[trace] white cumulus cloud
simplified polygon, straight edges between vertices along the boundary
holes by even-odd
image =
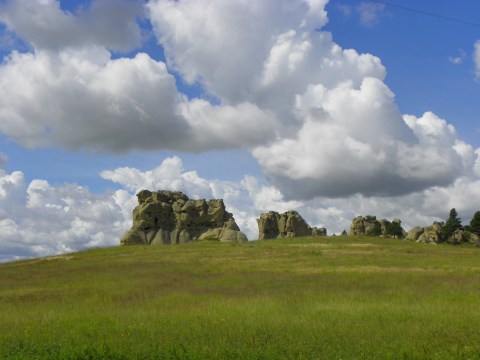
[[[320,10],[326,3],[293,2],[264,2],[260,5],[250,2],[225,2],[217,0],[187,1],[155,0],[147,5],[157,38],[164,47],[169,64],[174,68],[190,83],[198,83],[222,101],[231,104],[240,104],[246,100],[255,104],[261,109],[275,115],[278,121],[274,141],[267,138],[260,146],[254,147],[253,152],[268,179],[289,199],[306,199],[318,196],[347,196],[357,193],[386,196],[406,194],[434,186],[452,183],[455,179],[472,171],[473,152],[464,148],[453,133],[446,148],[440,135],[424,133],[430,125],[422,127],[424,122],[439,123],[441,127],[450,128],[444,121],[439,121],[434,114],[427,113],[417,125],[408,124],[396,105],[393,93],[383,82],[387,72],[378,58],[369,54],[358,54],[354,49],[343,49],[333,41],[330,33],[320,30],[327,22],[326,14]],[[385,8],[364,3],[357,9],[365,23],[373,23]]]
[[[247,101],[232,105],[213,104],[199,99],[191,100],[177,92],[175,77],[168,70],[166,64],[140,52],[130,58],[114,58],[110,50],[139,45],[139,30],[136,18],[141,10],[140,3],[121,0],[93,1],[89,7],[74,14],[63,11],[57,1],[9,1],[2,5],[1,21],[33,47],[32,52],[22,53],[14,51],[0,64],[0,132],[30,148],[56,146],[72,150],[91,149],[114,152],[124,152],[136,149],[147,150],[169,149],[188,151],[199,151],[256,145],[275,135],[276,120],[274,115]]]
[[[144,11],[140,1],[114,0],[95,1],[87,8],[80,8],[76,14],[63,11],[60,7],[60,2],[55,0],[8,0],[0,5],[0,21],[6,24],[9,29],[20,37],[27,40],[37,49],[57,50],[66,47],[79,47],[95,45],[104,46],[112,50],[128,51],[141,45],[142,35],[137,22],[137,17],[144,17]]]
[[[130,226],[133,203],[131,197],[124,190],[98,195],[94,195],[85,188],[74,184],[69,184],[54,186],[43,180],[34,180],[29,183],[25,182],[24,174],[18,170],[10,174],[6,173],[0,174],[0,261],[6,261],[20,258],[52,255],[99,246],[112,246],[118,244],[119,237],[124,230]]]
[[[449,184],[456,178],[471,171],[475,157],[473,150],[458,140],[454,128],[430,112],[418,119],[409,115],[403,119],[394,102],[393,93],[376,78],[366,78],[359,89],[355,89],[350,82],[329,91],[322,85],[310,86],[305,94],[297,96],[297,115],[306,120],[295,138],[281,139],[269,145],[256,148],[253,153],[264,169],[267,177],[289,198],[308,199],[317,196],[339,197],[360,193],[367,195],[400,195],[424,189],[432,186]]]
[[[164,46],[169,65],[181,73],[185,80],[190,83],[200,81],[209,92],[222,99],[239,103],[249,98],[256,85],[257,77],[262,71],[264,63],[278,39],[295,28],[310,30],[322,27],[328,20],[324,8],[327,0],[305,1],[278,1],[268,0],[259,2],[208,0],[195,1],[191,0],[184,1],[154,0],[147,4],[153,26],[159,40]]]
[[[25,54],[13,53],[5,64],[0,67],[0,130],[27,147],[58,146],[75,150],[80,148],[89,147],[119,151],[130,148],[140,147],[153,148],[155,142],[169,142],[176,132],[186,132],[187,125],[181,122],[174,114],[175,92],[175,80],[167,71],[165,65],[152,59],[142,52],[132,59],[123,59],[111,60],[109,52],[96,46],[79,50],[65,50],[57,54],[49,51],[41,51]]]

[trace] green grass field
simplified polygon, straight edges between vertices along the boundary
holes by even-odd
[[[0,359],[480,359],[480,249],[468,246],[426,245],[394,240],[366,238],[325,237],[288,240],[260,241],[237,245],[210,243],[155,247],[137,246],[93,250],[54,257],[0,265]]]

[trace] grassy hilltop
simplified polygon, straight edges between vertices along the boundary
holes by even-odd
[[[206,243],[171,246],[133,246],[94,250],[54,257],[0,265],[0,359],[480,359],[480,249],[472,247],[435,246],[372,238],[322,237],[312,238],[253,242],[237,245]]]

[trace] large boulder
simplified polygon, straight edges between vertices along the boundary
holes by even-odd
[[[365,217],[361,216],[354,218],[350,227],[349,236],[378,236],[382,235],[382,224],[377,220],[375,216],[366,215]]]
[[[416,226],[410,230],[407,234],[405,238],[405,240],[412,241],[417,241],[422,234],[424,233],[424,228],[422,227]]]
[[[204,200],[193,200],[181,192],[163,191],[152,192],[148,190],[142,190],[137,194],[138,205],[133,211],[133,221],[132,228],[125,232],[120,241],[121,245],[138,244],[173,244],[190,242],[207,238],[223,242],[240,242],[247,241],[245,234],[240,231],[231,213],[227,212],[222,199]]]
[[[269,211],[269,212],[261,214],[257,220],[259,231],[259,240],[267,239],[286,238],[309,236],[326,236],[327,232],[325,228],[314,228],[310,227],[297,211],[289,211],[281,214],[274,211]]]
[[[392,238],[401,239],[405,237],[406,233],[401,226],[401,220],[397,219],[390,221],[385,219],[377,220],[375,216],[368,215],[366,216],[359,216],[353,219],[352,223],[350,227],[349,236],[379,236],[387,238]]]
[[[444,224],[440,222],[434,222],[432,225],[425,227],[423,232],[416,241],[422,243],[437,244],[445,241],[443,231]]]

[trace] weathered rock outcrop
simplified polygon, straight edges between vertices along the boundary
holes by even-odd
[[[445,224],[442,222],[434,222],[433,224],[424,228],[417,226],[411,229],[408,233],[405,239],[410,241],[414,241],[423,243],[436,244],[444,242],[455,245],[458,245],[464,243],[470,243],[480,245],[480,237],[474,233],[463,228],[457,229],[452,235],[447,238],[445,234]]]
[[[410,241],[417,241],[424,231],[424,228],[422,227],[416,226],[409,231],[408,232],[405,238],[405,240]]]
[[[470,235],[471,234],[466,231],[462,229],[458,229],[445,241],[450,244],[457,245],[461,244],[465,242],[469,242]]]
[[[434,222],[432,225],[425,227],[423,233],[418,237],[417,242],[426,243],[437,244],[445,241],[443,233],[443,228],[444,224],[439,222]]]
[[[349,236],[378,236],[382,235],[382,227],[381,223],[377,220],[375,216],[366,215],[365,217],[361,216],[354,218],[350,227]]]
[[[360,216],[354,218],[350,227],[349,236],[379,236],[387,238],[394,238],[401,239],[405,237],[406,233],[401,226],[401,220],[397,219],[390,221],[385,219],[377,220],[375,216],[368,215],[364,217]]]
[[[480,238],[475,234],[464,229],[458,229],[447,239],[444,234],[444,223],[440,222],[434,222],[433,224],[424,228],[417,226],[411,229],[408,233],[405,239],[410,241],[414,241],[424,243],[437,244],[442,242],[446,242],[450,244],[457,245],[464,243],[469,242],[473,244],[477,244],[480,240]]]
[[[326,236],[327,230],[323,228],[310,227],[297,211],[289,211],[281,214],[274,211],[268,211],[270,212],[261,214],[257,220],[259,231],[259,240],[266,239],[287,238],[307,236]]]
[[[470,243],[479,245],[480,237],[474,233],[471,232],[464,229],[457,229],[446,241],[450,244],[457,245],[468,242]]]
[[[238,242],[247,241],[245,234],[240,231],[231,213],[227,212],[222,199],[204,200],[193,200],[181,192],[163,191],[152,192],[147,190],[142,190],[137,194],[138,205],[133,211],[133,226],[122,237],[120,241],[121,245],[136,244],[170,244],[185,243],[200,240],[214,240],[224,242]]]

